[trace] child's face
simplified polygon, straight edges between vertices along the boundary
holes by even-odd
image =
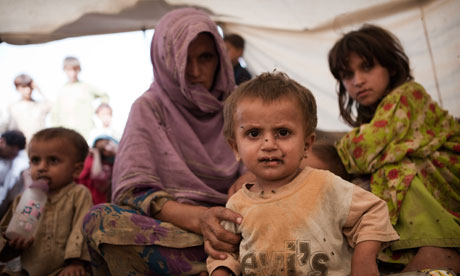
[[[304,153],[308,151],[314,140],[314,134],[305,135],[304,122],[300,108],[297,101],[289,97],[284,97],[280,99],[270,103],[263,102],[261,99],[245,98],[238,102],[234,117],[234,123],[235,141],[230,143],[237,158],[241,158],[243,162],[250,171],[255,174],[257,183],[275,188],[281,187],[289,182],[297,175]]]
[[[29,100],[31,99],[31,97],[33,89],[29,86],[17,86],[16,89],[21,95],[22,99]]]
[[[226,42],[225,43],[227,51],[228,54],[231,60],[232,64],[236,64],[238,62],[238,58],[242,56],[242,49],[238,49],[231,44],[232,43]]]
[[[71,82],[76,82],[78,79],[78,74],[80,73],[80,69],[78,68],[70,67],[68,66],[64,68],[64,71],[70,83]]]
[[[49,140],[33,140],[29,146],[29,155],[31,175],[33,180],[43,179],[48,181],[49,191],[57,190],[62,187],[70,183],[74,178],[78,177],[84,163],[75,161],[76,149],[68,143],[66,139],[60,138],[54,138]]]
[[[352,52],[349,57],[349,64],[350,72],[344,72],[342,78],[342,82],[351,98],[355,100],[360,104],[364,106],[369,106],[379,102],[386,93],[389,85],[390,76],[388,70],[380,65],[376,59],[372,68],[360,57],[356,53]]]
[[[104,157],[114,157],[116,153],[117,149],[117,147],[116,143],[110,140],[106,139],[101,139],[97,141],[94,147],[99,150],[100,154]]]
[[[97,115],[98,117],[101,121],[103,125],[107,127],[110,126],[112,118],[112,112],[110,108],[102,108],[98,111]]]

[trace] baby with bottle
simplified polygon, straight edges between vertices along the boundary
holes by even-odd
[[[76,184],[74,180],[79,174],[83,167],[83,163],[88,152],[88,146],[86,140],[74,130],[58,127],[45,129],[36,133],[31,140],[28,149],[30,164],[30,173],[33,181],[30,187],[25,190],[23,194],[16,198],[7,213],[0,222],[2,233],[0,240],[0,261],[8,261],[18,256],[21,258],[21,272],[31,275],[85,275],[87,266],[90,259],[86,245],[83,240],[81,229],[84,216],[92,206],[91,194],[85,186]]]

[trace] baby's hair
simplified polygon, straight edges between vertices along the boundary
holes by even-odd
[[[16,88],[19,87],[32,87],[32,84],[33,80],[29,75],[25,74],[19,74],[14,80],[14,84]]]
[[[70,68],[74,69],[82,71],[81,70],[81,66],[80,61],[75,57],[69,56],[65,58],[63,62],[63,69]]]
[[[329,170],[333,173],[341,177],[345,180],[350,180],[350,176],[347,172],[337,152],[336,148],[333,144],[320,142],[318,143],[314,143],[312,147],[312,153],[319,159],[327,165]]]
[[[2,132],[1,138],[4,139],[5,143],[9,146],[15,146],[19,148],[19,150],[25,149],[26,139],[24,135],[21,131],[17,130],[10,130],[3,133]]]
[[[265,102],[270,103],[284,97],[291,97],[297,100],[302,113],[304,124],[305,136],[314,132],[317,124],[317,110],[315,98],[311,92],[306,88],[287,76],[287,74],[280,72],[269,73],[267,72],[256,77],[239,85],[233,93],[226,99],[223,112],[224,116],[224,135],[227,140],[234,140],[234,114],[236,110],[238,102],[245,98],[254,98],[263,100]]]
[[[224,41],[229,43],[234,47],[238,49],[242,49],[244,50],[245,45],[245,41],[240,35],[236,34],[229,34],[224,36]]]
[[[110,109],[111,113],[112,112],[112,108],[109,104],[105,103],[101,103],[96,109],[95,113],[97,114],[98,113],[104,108],[106,108]]]
[[[378,103],[367,107],[360,105],[349,96],[342,82],[342,77],[346,72],[350,71],[349,64],[349,58],[351,53],[356,53],[368,66],[373,67],[376,61],[383,67],[387,69],[390,76],[388,91],[389,92],[398,86],[413,79],[410,70],[409,60],[398,38],[388,31],[375,25],[365,24],[358,30],[347,33],[339,40],[335,44],[330,51],[328,56],[330,71],[338,82],[338,92],[340,113],[342,118],[350,125],[354,127],[370,122],[375,112]],[[356,107],[357,115],[353,115],[353,107]]]
[[[34,134],[31,140],[31,143],[35,141],[45,141],[55,139],[64,139],[69,142],[73,146],[76,151],[76,162],[83,162],[87,156],[89,149],[88,145],[86,141],[81,134],[73,130],[61,127],[55,127],[51,128],[48,128],[41,130]]]

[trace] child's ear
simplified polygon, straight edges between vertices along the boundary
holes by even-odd
[[[82,162],[78,162],[74,165],[74,169],[73,176],[74,178],[78,178],[79,177],[81,172],[83,168],[84,163]]]
[[[310,151],[314,142],[316,138],[316,136],[314,132],[306,136],[305,139],[304,149],[304,153],[306,153]]]
[[[237,161],[240,161],[241,160],[238,150],[238,148],[235,141],[232,139],[228,139],[227,142],[230,146],[234,154]]]

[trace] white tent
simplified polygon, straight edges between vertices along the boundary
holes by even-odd
[[[367,23],[377,24],[392,31],[401,41],[411,61],[411,65],[416,80],[421,83],[438,102],[455,116],[460,117],[460,24],[460,0],[354,0],[350,1],[332,0],[319,1],[311,0],[117,0],[82,1],[36,0],[32,2],[28,0],[0,0],[0,39],[4,42],[14,44],[39,43],[68,37],[148,29],[153,28],[160,17],[169,10],[184,6],[194,6],[206,10],[222,27],[225,33],[235,32],[243,36],[246,41],[245,59],[251,72],[257,74],[261,72],[277,70],[286,72],[293,78],[312,90],[318,101],[319,128],[327,130],[347,130],[347,126],[339,120],[335,81],[328,70],[327,53],[334,43],[343,33]]]

